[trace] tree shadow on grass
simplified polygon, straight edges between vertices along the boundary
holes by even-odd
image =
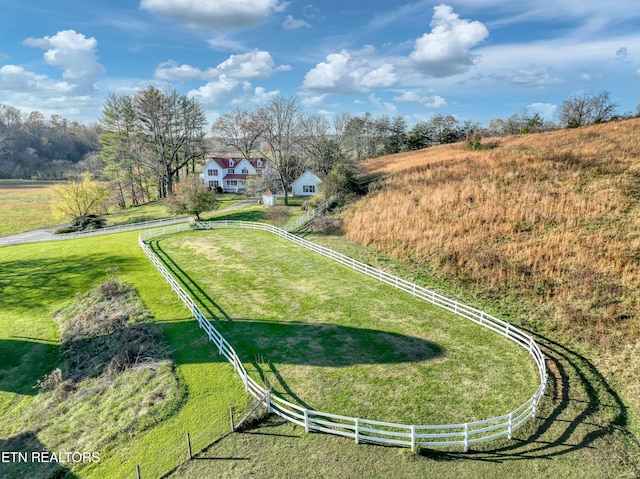
[[[66,298],[72,299],[77,292],[87,289],[87,285],[103,279],[107,268],[118,267],[125,263],[129,267],[136,267],[131,264],[131,258],[115,255],[70,255],[63,258],[45,258],[0,262],[0,308],[6,309],[27,310],[42,307],[51,302]]]
[[[24,395],[34,395],[38,392],[35,387],[38,380],[51,371],[51,365],[56,363],[59,346],[55,343],[49,343],[9,338],[11,339],[0,339],[0,391],[4,391]]]
[[[513,440],[501,440],[487,443],[465,453],[423,449],[420,454],[438,461],[461,460],[499,463],[532,459],[550,459],[586,448],[595,448],[599,439],[616,436],[616,440],[625,439],[629,449],[622,447],[615,450],[622,462],[629,464],[640,478],[640,465],[630,455],[637,455],[640,459],[640,441],[627,431],[627,409],[622,400],[592,363],[582,355],[546,337],[531,332],[546,356],[549,379],[546,391],[541,401],[537,417],[529,419],[525,425],[515,432]]]
[[[61,451],[55,451],[58,461],[52,460],[52,451],[48,451],[33,432],[24,432],[6,439],[0,439],[0,451],[5,453],[0,464],[0,478],[43,478],[66,479],[75,479],[77,476],[71,472],[64,464],[65,457],[58,457]]]
[[[226,214],[218,216],[213,216],[206,219],[213,221],[222,221],[226,220],[231,221],[239,221],[256,222],[265,221],[267,218],[266,211],[263,209],[254,209],[247,211],[240,211]]]
[[[291,389],[276,365],[290,364],[331,368],[347,367],[352,365],[411,363],[433,360],[445,354],[445,350],[438,344],[419,338],[379,330],[358,328],[331,324],[312,324],[297,322],[280,322],[239,319],[235,319],[231,322],[218,324],[219,331],[233,346],[246,365],[251,365],[267,387],[274,386],[303,407],[312,408]]]
[[[200,287],[198,283],[191,278],[163,249],[159,241],[151,241],[146,244],[171,273],[174,278],[181,282],[183,287],[202,309],[202,312],[210,318],[216,320],[223,318],[228,321],[231,320],[228,314]]]

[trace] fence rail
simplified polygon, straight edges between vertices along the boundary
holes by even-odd
[[[60,234],[50,233],[43,233],[39,235],[28,236],[14,235],[8,237],[0,238],[0,246],[33,243],[73,239],[105,235],[163,226],[189,222],[191,218],[187,216],[185,217],[168,218],[107,227],[94,230],[71,233]]]
[[[139,235],[139,245],[186,306],[221,354],[228,359],[243,381],[245,391],[257,399],[264,401],[268,410],[288,421],[301,426],[307,431],[318,431],[351,438],[357,443],[362,441],[411,447],[428,447],[461,446],[467,451],[470,445],[506,436],[511,439],[514,431],[526,422],[528,418],[535,416],[548,379],[544,355],[532,337],[514,326],[486,313],[344,255],[294,235],[284,230],[267,224],[238,221],[217,221],[213,222],[197,222],[191,226],[182,224],[144,232]],[[249,376],[234,349],[217,330],[147,245],[145,241],[153,237],[193,229],[211,229],[240,228],[267,231],[324,256],[451,312],[504,336],[529,352],[536,365],[540,380],[538,388],[530,398],[508,414],[479,421],[455,424],[435,425],[408,425],[344,416],[308,409],[290,402],[265,389]]]
[[[321,204],[313,210],[307,212],[299,217],[294,221],[288,224],[283,227],[284,230],[291,233],[295,232],[299,230],[308,223],[321,214],[335,201],[336,196],[332,196],[327,200]]]

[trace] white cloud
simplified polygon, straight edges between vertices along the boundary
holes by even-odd
[[[603,72],[600,70],[595,70],[591,69],[587,71],[586,71],[581,74],[580,75],[580,80],[584,82],[588,82],[600,79],[603,77]]]
[[[306,108],[314,109],[318,108],[323,105],[324,105],[324,101],[327,96],[325,93],[320,95],[316,95],[306,96],[302,97],[301,104]]]
[[[186,64],[178,65],[174,60],[169,60],[169,61],[161,63],[156,69],[154,76],[157,80],[170,81],[208,80],[217,78],[219,76],[214,68],[204,71]]]
[[[399,78],[394,70],[394,66],[390,64],[385,64],[380,67],[367,73],[361,78],[360,83],[365,89],[388,88],[397,84]]]
[[[214,50],[219,51],[244,51],[248,50],[243,43],[237,40],[228,37],[226,32],[220,32],[214,36],[214,37],[207,41],[208,45]]]
[[[46,75],[39,75],[35,73],[26,71],[23,67],[15,65],[5,65],[0,70],[0,86],[2,90],[17,91],[26,91],[48,89],[55,90],[55,86]]]
[[[481,22],[462,19],[453,11],[452,7],[445,5],[434,6],[434,14],[430,24],[432,28],[431,33],[426,33],[415,42],[413,51],[410,55],[410,60],[413,67],[424,74],[435,77],[445,77],[466,72],[475,64],[477,57],[471,53],[471,49],[479,44],[488,37],[489,33],[487,29]]]
[[[162,14],[175,19],[182,24],[191,28],[201,28],[223,30],[235,28],[244,28],[259,24],[266,20],[274,12],[281,11],[284,6],[279,4],[277,0],[227,0],[223,1],[215,0],[141,0],[140,5],[142,9]]]
[[[172,81],[177,80],[181,81],[198,80],[210,81],[225,76],[226,78],[245,79],[267,78],[274,74],[274,72],[290,70],[291,67],[287,65],[276,66],[269,52],[263,51],[255,50],[248,53],[233,55],[215,67],[204,70],[188,65],[179,65],[173,61],[164,62],[157,67],[155,74],[155,78],[159,80]]]
[[[104,71],[96,56],[97,41],[93,38],[88,38],[72,30],[59,31],[56,35],[39,38],[28,38],[22,43],[28,46],[45,49],[43,57],[46,63],[62,70],[62,79],[56,79],[44,74],[27,70],[24,66],[8,64],[0,67],[0,102],[6,102],[24,111],[38,110],[44,114],[62,114],[75,116],[90,110],[96,115],[100,107],[99,101],[88,95],[96,91],[95,84],[98,78]]]
[[[226,105],[241,89],[242,83],[240,80],[226,77],[226,75],[221,75],[217,80],[209,82],[203,86],[188,93],[188,97],[193,97],[210,107],[221,107]]]
[[[307,21],[300,19],[295,19],[292,15],[288,15],[283,23],[283,27],[287,30],[293,30],[303,28],[305,27],[308,28],[311,26]]]
[[[270,99],[280,94],[279,90],[268,91],[262,87],[257,87],[251,91],[250,88],[248,89],[250,93],[234,99],[231,102],[232,105],[245,105],[250,104],[257,105],[261,105],[265,103]]]
[[[344,49],[340,52],[329,54],[324,62],[319,63],[305,75],[302,86],[303,90],[309,90],[319,93],[329,93],[348,94],[365,92],[375,88],[387,88],[392,87],[398,83],[399,79],[394,66],[388,62],[378,66],[372,64],[367,57],[374,51],[372,46],[368,46],[358,51],[349,51]]]
[[[390,113],[393,114],[397,113],[397,107],[392,103],[383,101],[372,93],[368,97],[369,101],[374,105],[379,108],[385,110]]]
[[[532,103],[525,108],[530,112],[534,114],[537,113],[545,119],[550,120],[554,118],[558,109],[557,105],[549,103]]]
[[[483,59],[481,69],[486,72],[490,71],[511,70],[524,63],[531,65],[544,65],[559,70],[563,70],[571,68],[591,68],[595,65],[611,64],[613,62],[612,55],[619,49],[619,45],[639,40],[637,35],[628,35],[623,37],[602,38],[588,41],[581,38],[562,38],[544,41],[537,41],[529,43],[516,43],[486,46],[478,49]],[[630,50],[625,60],[637,61],[638,55],[634,56]]]
[[[547,66],[530,65],[529,67],[515,70],[503,70],[492,74],[491,77],[501,82],[515,86],[535,86],[539,87],[553,84],[562,83],[562,79],[554,75],[554,71],[551,67]]]
[[[238,78],[266,78],[272,75],[276,71],[283,71],[290,70],[290,66],[284,65],[276,67],[272,57],[269,52],[263,51],[255,50],[246,54],[232,55],[216,67],[217,70],[231,77]]]
[[[93,83],[104,71],[104,67],[98,62],[96,53],[97,43],[95,37],[87,38],[83,35],[72,30],[63,30],[52,36],[46,36],[42,38],[28,38],[24,41],[25,45],[42,48],[47,50],[44,54],[45,61],[50,65],[62,69],[64,82],[55,84],[64,91],[68,91],[69,86],[78,94],[88,93],[94,89]]]
[[[414,90],[415,91],[406,91],[400,96],[394,97],[393,100],[398,102],[405,103],[416,103],[421,105],[427,108],[439,108],[443,107],[447,105],[446,99],[438,95],[424,95],[419,92]]]

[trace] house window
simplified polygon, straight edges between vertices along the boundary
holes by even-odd
[[[233,174],[235,173],[235,169],[233,168],[229,168],[228,171],[229,174]]]
[[[249,173],[247,168],[243,168],[242,170],[242,174],[247,174]]]
[[[216,169],[208,169],[207,174],[208,172],[208,176],[218,176],[218,170]]]
[[[257,165],[258,167],[262,167],[263,163],[262,159],[258,159],[257,161]]]
[[[227,183],[228,186],[237,186],[238,183],[237,180],[228,180]]]
[[[215,187],[215,182],[216,181],[210,180],[208,181],[208,185],[210,188]]]
[[[316,186],[314,185],[303,185],[303,192],[306,193],[315,193],[316,191]]]
[[[234,166],[235,162],[233,159],[230,159],[229,162],[229,166],[232,167]]]

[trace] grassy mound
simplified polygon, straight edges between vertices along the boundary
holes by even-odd
[[[55,313],[61,332],[60,361],[57,367],[37,383],[40,392],[22,412],[23,423],[30,425],[24,434],[30,433],[48,447],[38,450],[94,452],[104,455],[117,444],[124,444],[127,440],[171,415],[183,402],[185,394],[176,377],[160,327],[151,321],[150,313],[145,309],[133,288],[111,277],[95,289],[85,294],[80,294],[73,303]],[[12,473],[18,477],[24,473],[20,464],[12,464]],[[35,477],[52,477],[46,468],[38,471]],[[71,466],[74,472],[92,464],[88,462]],[[23,465],[33,468],[35,464]]]

